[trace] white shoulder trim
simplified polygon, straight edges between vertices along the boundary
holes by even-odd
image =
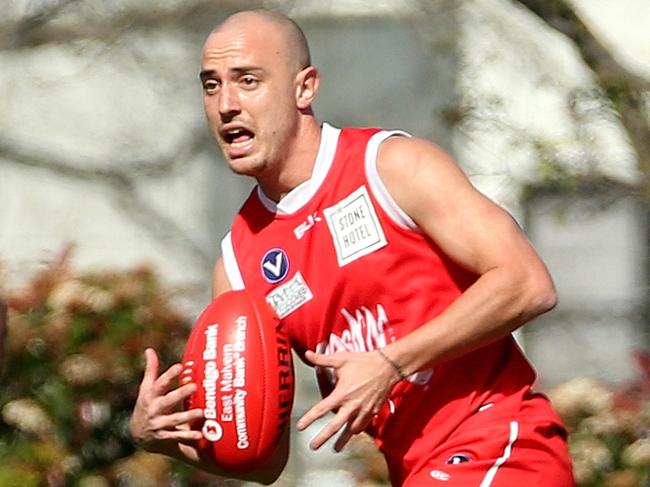
[[[371,137],[367,145],[365,157],[365,170],[370,189],[382,208],[391,219],[401,227],[413,230],[418,230],[417,225],[409,216],[395,201],[386,188],[378,173],[377,166],[377,156],[380,144],[389,137],[397,135],[410,137],[411,135],[403,131],[396,130],[392,131],[382,131],[377,133]]]
[[[223,258],[224,268],[232,290],[243,290],[245,287],[241,273],[236,259],[232,242],[231,232],[228,232],[221,242],[222,258]]]
[[[319,149],[314,164],[311,177],[294,188],[288,193],[277,203],[268,197],[258,185],[257,190],[257,195],[265,208],[272,213],[283,214],[291,214],[301,209],[304,205],[308,203],[318,190],[326,177],[332,164],[336,151],[339,137],[341,130],[327,123],[323,123],[321,131],[321,139]]]

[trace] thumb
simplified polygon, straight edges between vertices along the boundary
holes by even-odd
[[[312,365],[324,367],[336,367],[340,362],[340,357],[336,357],[333,355],[328,355],[314,352],[310,350],[306,350],[305,357]]]

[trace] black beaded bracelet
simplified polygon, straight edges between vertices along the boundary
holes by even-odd
[[[376,350],[380,356],[394,368],[401,380],[403,380],[407,378],[407,376],[403,371],[402,367],[397,363],[386,355],[382,350],[381,348],[377,348]]]

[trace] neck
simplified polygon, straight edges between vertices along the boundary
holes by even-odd
[[[277,202],[281,200],[284,196],[297,186],[311,178],[320,144],[321,128],[313,115],[302,120],[288,148],[287,152],[278,172],[268,177],[257,178],[257,182],[268,197]]]

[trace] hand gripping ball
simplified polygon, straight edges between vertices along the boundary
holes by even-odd
[[[182,362],[184,367],[181,383],[197,383],[197,390],[186,402],[186,409],[200,408],[204,409],[204,418],[193,427],[201,430],[203,437],[197,445],[202,458],[225,470],[244,472],[254,470],[264,464],[276,448],[289,423],[294,394],[294,378],[290,347],[281,323],[266,302],[255,299],[245,291],[229,291],[220,295],[210,303],[197,320],[187,342]]]

